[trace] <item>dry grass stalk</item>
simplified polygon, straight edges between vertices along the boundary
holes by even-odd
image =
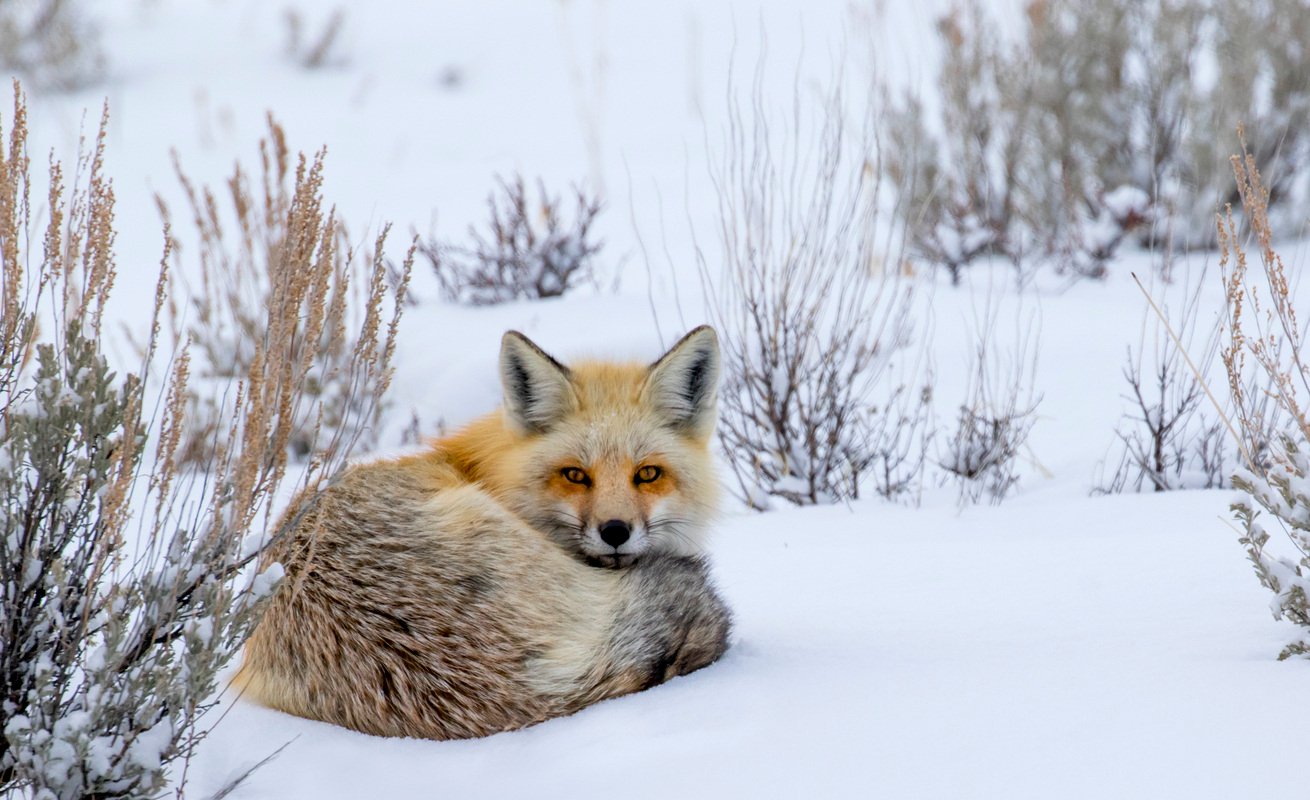
[[[338,46],[346,21],[345,9],[336,8],[321,26],[317,35],[312,35],[308,21],[299,9],[290,6],[284,13],[287,35],[285,49],[286,56],[305,69],[316,69],[344,63],[345,57],[337,54]]]
[[[19,85],[14,81],[14,107],[8,145],[0,151],[0,313],[0,391],[10,392],[24,366],[30,361],[36,329],[27,330],[28,325],[36,326],[35,320],[29,320],[21,313],[26,303],[32,302],[31,293],[40,290],[25,283],[25,266],[19,258],[20,232],[24,231],[30,219],[29,161],[25,146],[27,133],[25,104],[21,100]],[[52,183],[58,182],[57,174],[52,174]]]
[[[201,357],[189,395],[192,419],[205,420],[180,447],[184,462],[203,462],[216,455],[208,449],[222,418],[209,386],[261,371],[272,347],[279,348],[283,372],[243,385],[244,391],[274,400],[276,444],[284,449],[269,454],[283,470],[287,454],[302,462],[323,456],[310,442],[369,448],[376,444],[390,372],[379,367],[394,351],[396,328],[412,269],[413,247],[399,271],[388,326],[383,329],[389,290],[383,247],[390,228],[384,229],[366,257],[351,248],[333,210],[323,208],[321,196],[325,151],[310,159],[300,155],[293,175],[284,130],[269,117],[269,136],[260,143],[259,189],[238,163],[221,199],[210,189],[199,190],[175,161],[176,172],[186,194],[197,241],[199,285],[191,291],[187,313],[171,309],[175,342],[189,336]],[[287,388],[303,381],[306,389],[298,395]],[[322,428],[333,434],[325,440],[318,435]]]
[[[1276,442],[1284,417],[1310,439],[1310,426],[1299,394],[1310,391],[1301,351],[1303,333],[1296,315],[1284,262],[1272,245],[1273,234],[1268,215],[1269,193],[1264,185],[1254,157],[1246,151],[1243,138],[1243,155],[1231,158],[1245,220],[1258,247],[1260,273],[1253,281],[1247,254],[1240,241],[1241,223],[1235,219],[1231,206],[1218,219],[1217,227],[1228,312],[1226,327],[1229,340],[1220,353],[1226,374],[1244,460],[1250,469],[1261,470],[1268,468],[1269,450]],[[1253,360],[1254,371],[1248,367],[1247,357]],[[1248,325],[1255,331],[1249,336],[1244,328]]]

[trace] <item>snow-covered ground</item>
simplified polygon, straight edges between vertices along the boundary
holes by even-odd
[[[1018,493],[1000,506],[957,509],[951,488],[929,485],[919,509],[868,500],[849,507],[727,513],[711,547],[719,581],[738,618],[734,644],[725,660],[697,674],[524,731],[464,742],[387,741],[233,702],[190,766],[188,796],[203,797],[286,743],[286,749],[232,793],[231,798],[545,797],[1209,797],[1300,796],[1306,791],[1304,740],[1296,714],[1310,705],[1307,663],[1273,660],[1291,632],[1270,620],[1267,600],[1226,521],[1229,493],[1217,491],[1091,497],[1126,406],[1122,370],[1128,346],[1157,335],[1129,271],[1152,275],[1150,256],[1129,253],[1102,283],[1038,286],[1018,297],[1006,272],[979,269],[959,291],[930,278],[922,291],[932,313],[916,325],[935,367],[939,423],[949,424],[965,387],[971,318],[995,291],[1010,317],[1040,320],[1035,388],[1042,398]],[[197,181],[218,185],[236,159],[252,164],[267,110],[279,117],[296,149],[329,148],[326,195],[354,232],[394,222],[393,255],[411,230],[456,238],[482,218],[496,176],[519,171],[562,192],[574,181],[604,194],[602,280],[562,300],[473,309],[441,304],[430,276],[420,274],[402,332],[389,446],[414,411],[428,428],[465,422],[498,402],[495,357],[501,331],[517,327],[558,355],[656,356],[686,326],[702,321],[687,221],[711,236],[716,202],[705,172],[705,145],[721,136],[730,64],[746,75],[767,52],[766,98],[789,104],[796,86],[809,93],[840,65],[854,73],[876,64],[897,80],[923,85],[931,80],[933,16],[949,2],[664,3],[466,1],[447,3],[119,0],[97,4],[112,72],[105,84],[70,96],[30,92],[34,162],[47,147],[67,155],[106,95],[113,111],[107,163],[118,197],[120,275],[115,304],[125,324],[138,321],[151,296],[161,243],[153,193],[180,202],[170,148]],[[284,11],[293,6],[315,29],[339,6],[347,9],[338,65],[310,72],[283,57]],[[1212,319],[1222,294],[1211,262],[1200,317]],[[1286,252],[1294,271],[1306,260],[1303,246]],[[1215,258],[1199,254],[1186,265],[1195,274]]]
[[[378,739],[239,703],[203,746],[195,788],[216,786],[289,740],[280,758],[254,774],[238,796],[255,797],[668,797],[1140,798],[1295,796],[1303,780],[1304,740],[1288,722],[1310,697],[1304,664],[1273,661],[1282,642],[1230,531],[1218,519],[1225,495],[1212,492],[1104,498],[1026,497],[999,508],[910,510],[875,503],[732,518],[714,542],[720,583],[737,614],[736,644],[719,664],[646,692],[596,705],[574,716],[480,741],[434,743]]]

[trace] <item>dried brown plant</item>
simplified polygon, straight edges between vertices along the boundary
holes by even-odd
[[[189,393],[192,419],[207,421],[207,425],[194,425],[179,449],[185,462],[203,462],[212,457],[213,431],[224,423],[211,383],[220,385],[243,374],[265,357],[257,343],[268,340],[285,349],[294,373],[286,379],[304,381],[305,391],[278,411],[282,424],[280,443],[299,461],[320,456],[310,442],[320,442],[320,428],[332,432],[325,445],[370,448],[376,444],[390,372],[379,366],[394,351],[396,327],[405,299],[415,253],[413,246],[390,282],[383,250],[389,227],[380,232],[370,252],[361,254],[351,247],[333,209],[323,207],[321,196],[325,150],[310,159],[300,154],[293,174],[284,130],[269,116],[269,136],[260,142],[257,184],[238,163],[221,194],[195,187],[175,158],[175,170],[185,191],[195,233],[198,280],[185,307],[170,306],[175,341],[189,337],[200,357],[197,379]],[[167,222],[169,209],[159,200]]]
[[[1310,389],[1310,381],[1302,355],[1303,330],[1298,320],[1285,264],[1273,245],[1273,232],[1269,217],[1269,192],[1263,182],[1255,157],[1246,151],[1243,130],[1239,127],[1244,153],[1231,159],[1244,219],[1257,246],[1260,270],[1254,281],[1240,234],[1242,227],[1229,206],[1216,222],[1227,304],[1226,343],[1219,352],[1224,366],[1243,458],[1249,468],[1259,470],[1269,468],[1269,451],[1289,423],[1310,440],[1310,424],[1302,398]]]
[[[11,126],[10,139],[7,149],[0,151],[0,390],[8,393],[31,358],[36,322],[21,313],[32,292],[44,289],[44,282],[33,288],[26,280],[26,266],[19,258],[20,236],[30,217],[29,161],[25,147],[27,133],[25,105],[16,102]]]

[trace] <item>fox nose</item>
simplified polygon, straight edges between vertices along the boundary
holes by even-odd
[[[630,534],[630,526],[624,521],[615,519],[603,523],[599,528],[599,534],[602,540],[607,544],[616,548],[628,541]]]

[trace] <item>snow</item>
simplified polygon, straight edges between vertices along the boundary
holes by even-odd
[[[764,515],[729,506],[710,547],[718,581],[737,618],[733,647],[719,664],[661,686],[522,731],[459,743],[380,739],[270,711],[228,694],[189,770],[188,796],[205,798],[286,744],[230,798],[483,797],[673,797],[870,796],[934,798],[1303,796],[1304,735],[1289,720],[1310,704],[1310,673],[1304,660],[1274,661],[1292,630],[1278,623],[1228,520],[1229,491],[1091,497],[1125,411],[1124,357],[1152,319],[1130,271],[1162,302],[1182,290],[1153,281],[1154,258],[1130,252],[1110,262],[1106,281],[1068,285],[1041,275],[1021,298],[1003,264],[970,266],[959,290],[930,275],[931,309],[914,336],[930,336],[937,425],[950,425],[966,388],[976,309],[995,293],[999,320],[1020,319],[1019,309],[1041,307],[1035,392],[1042,398],[1015,494],[996,507],[957,508],[953,487],[928,485],[920,509],[873,501],[797,511],[776,500]],[[789,104],[793,89],[826,79],[842,61],[855,73],[873,61],[910,85],[929,82],[933,16],[951,3],[885,4],[885,18],[841,0],[795,5],[779,2],[608,4],[599,0],[533,4],[480,0],[422,6],[397,0],[295,3],[315,30],[340,6],[347,10],[340,67],[303,71],[281,56],[283,5],[247,0],[199,4],[118,0],[96,4],[113,72],[105,85],[67,96],[29,92],[34,162],[49,148],[66,155],[107,94],[112,112],[107,162],[117,195],[119,276],[105,331],[142,322],[150,308],[162,242],[153,194],[163,194],[184,234],[170,147],[196,182],[219,186],[238,158],[251,165],[268,109],[284,123],[294,149],[328,148],[326,197],[362,240],[387,220],[396,223],[389,251],[398,257],[411,230],[468,245],[467,225],[482,222],[496,177],[518,170],[558,194],[577,181],[608,199],[597,225],[602,275],[563,299],[474,308],[445,304],[421,260],[398,348],[391,417],[380,439],[393,450],[413,411],[425,433],[463,423],[500,401],[495,359],[502,331],[518,328],[557,356],[654,357],[704,317],[688,221],[713,264],[716,199],[704,166],[705,142],[720,142],[731,54],[741,84],[767,49],[766,97]],[[1211,268],[1198,319],[1213,319],[1223,291]],[[1214,255],[1179,256],[1176,275],[1197,275]],[[1105,201],[1116,218],[1141,200],[1116,190]],[[133,757],[150,764],[164,732],[143,738]],[[1283,250],[1294,275],[1310,249]],[[282,574],[279,566],[255,579],[263,592]],[[124,365],[137,357],[126,341],[115,342]]]
[[[251,585],[251,595],[253,599],[259,599],[267,596],[274,590],[285,574],[285,570],[282,564],[276,562],[267,566],[253,578]]]
[[[1026,498],[1019,508],[907,509],[877,503],[732,517],[713,543],[718,579],[737,615],[735,644],[720,664],[641,694],[602,703],[571,717],[479,741],[438,743],[376,739],[237,702],[201,752],[199,786],[210,787],[294,738],[278,759],[254,774],[239,797],[421,797],[434,790],[457,797],[553,795],[646,797],[869,796],[920,797],[1235,797],[1271,794],[1298,786],[1303,741],[1279,721],[1310,697],[1304,664],[1273,661],[1282,639],[1230,531],[1215,518],[1227,495],[1214,492],[1085,499]]]
[[[1122,185],[1107,193],[1103,199],[1103,206],[1115,220],[1125,220],[1133,215],[1144,215],[1149,208],[1150,199],[1146,192],[1136,186]]]
[[[128,754],[129,760],[147,769],[158,769],[166,749],[172,746],[173,732],[170,719],[165,718],[148,731],[138,736],[129,749]]]

